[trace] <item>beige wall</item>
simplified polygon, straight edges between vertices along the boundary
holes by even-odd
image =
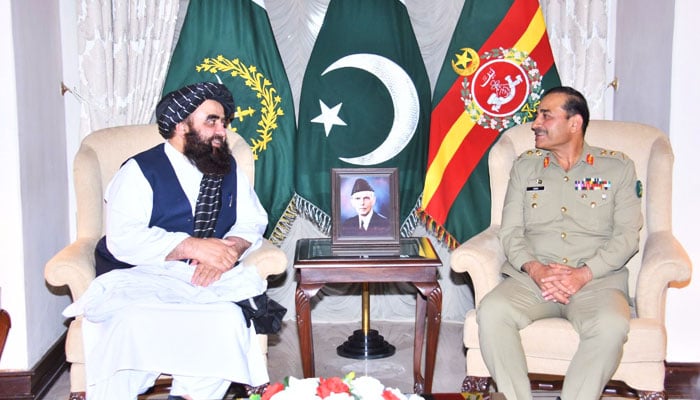
[[[64,332],[64,318],[59,314],[68,302],[67,297],[54,295],[48,290],[43,277],[43,265],[54,253],[68,242],[68,205],[67,160],[65,154],[65,112],[60,91],[62,71],[59,14],[59,3],[55,1],[35,0],[0,1],[2,66],[0,70],[3,92],[0,101],[2,113],[2,165],[6,171],[1,174],[3,193],[1,197],[0,252],[3,256],[3,264],[0,268],[0,285],[2,289],[2,306],[11,314],[12,326],[5,353],[0,361],[0,368],[29,369],[37,362]]]
[[[0,139],[3,144],[0,148],[0,159],[7,170],[0,175],[0,187],[7,188],[0,197],[0,218],[3,222],[0,226],[0,252],[5,255],[5,265],[0,270],[0,300],[2,307],[10,312],[13,326],[3,356],[0,360],[0,368],[4,366],[10,367],[27,365],[26,336],[26,319],[23,300],[25,292],[23,286],[24,259],[21,251],[22,245],[22,220],[21,197],[19,189],[20,176],[19,171],[19,141],[17,133],[17,106],[15,96],[15,67],[13,62],[1,62],[0,67],[0,87],[5,88],[6,96],[0,96],[0,118],[3,122],[3,128],[0,132]],[[3,1],[0,5],[0,60],[14,60],[14,55],[11,10],[9,2]]]
[[[640,0],[617,0],[618,6],[616,14],[615,75],[618,79],[619,87],[614,96],[614,120],[631,120],[650,124],[668,133],[671,84],[671,62],[674,14],[674,1]]]
[[[700,89],[700,81],[696,71],[700,57],[697,52],[697,38],[700,32],[696,17],[700,14],[700,3],[694,0],[659,1],[655,0],[618,0],[617,14],[615,64],[615,75],[619,81],[619,89],[614,96],[614,110],[613,119],[638,121],[655,126],[667,132],[674,148],[675,160],[674,168],[673,219],[674,232],[688,252],[692,260],[700,262],[700,242],[697,238],[697,226],[700,216],[694,197],[700,193],[700,187],[695,160],[699,149],[696,94]],[[671,288],[668,293],[667,316],[668,352],[667,359],[673,362],[700,362],[700,345],[697,340],[697,333],[700,329],[700,318],[689,318],[688,312],[700,303],[700,285],[696,278],[683,288]]]
[[[680,362],[700,362],[700,343],[697,336],[700,331],[700,321],[698,310],[700,303],[700,241],[698,237],[698,226],[700,222],[700,211],[697,198],[700,194],[700,179],[698,175],[698,156],[700,149],[700,125],[698,121],[698,93],[700,93],[700,74],[697,73],[700,62],[697,39],[700,35],[700,28],[697,18],[700,14],[700,3],[696,0],[675,0],[675,20],[673,34],[672,70],[670,107],[670,138],[674,149],[675,161],[673,188],[674,231],[688,252],[694,263],[693,277],[689,285],[681,289],[670,289],[668,297],[667,317],[668,333],[668,360]]]

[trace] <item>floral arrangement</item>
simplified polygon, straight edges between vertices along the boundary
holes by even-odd
[[[249,400],[373,400],[424,400],[421,396],[413,394],[407,397],[395,388],[387,388],[376,378],[365,376],[355,378],[355,373],[351,372],[344,377],[316,378],[299,379],[292,377],[285,378],[284,383],[277,382],[269,385],[261,395],[256,394],[251,396]]]

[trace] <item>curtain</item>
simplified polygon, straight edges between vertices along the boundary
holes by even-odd
[[[581,91],[587,98],[592,118],[601,119],[605,118],[605,94],[608,83],[612,79],[606,76],[606,66],[612,62],[613,54],[608,54],[609,24],[609,0],[589,0],[585,1],[565,0],[541,0],[541,5],[544,13],[551,44],[561,79],[562,84],[574,87]]]
[[[147,123],[151,121],[155,105],[159,98],[171,53],[180,0],[127,0],[78,0],[78,45],[80,82],[79,91],[82,102],[81,112],[80,137],[84,137],[91,131],[111,126]]]

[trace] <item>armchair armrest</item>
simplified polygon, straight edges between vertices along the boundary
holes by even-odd
[[[77,300],[85,291],[91,282],[95,277],[95,268],[94,251],[98,238],[83,237],[78,239],[74,242],[64,248],[47,262],[44,273],[46,281],[50,284],[57,287],[67,285],[71,292],[73,301]]]
[[[261,247],[252,252],[245,257],[244,264],[248,264],[255,265],[262,279],[266,279],[270,275],[276,275],[285,272],[287,267],[287,258],[285,252],[274,245],[269,240],[264,239]]]
[[[644,318],[651,318],[663,321],[665,317],[665,297],[668,286],[673,282],[682,282],[691,278],[691,261],[685,250],[675,237],[671,231],[660,231],[649,234],[645,246],[642,259],[642,263],[637,283],[636,294],[636,306],[639,317]]]
[[[87,289],[91,281],[95,279],[94,256],[94,251],[98,238],[78,238],[77,240],[64,248],[47,262],[44,273],[46,281],[50,284],[57,287],[67,285],[71,292],[73,301],[77,300]],[[284,252],[265,239],[261,247],[248,255],[245,262],[255,265],[261,277],[265,279],[270,275],[280,274],[286,270],[287,258]]]
[[[451,252],[450,261],[452,270],[459,273],[466,272],[470,275],[474,288],[475,302],[475,306],[479,304],[484,295],[494,288],[501,280],[500,268],[505,260],[505,255],[498,237],[499,225],[491,225],[490,227],[473,237]]]

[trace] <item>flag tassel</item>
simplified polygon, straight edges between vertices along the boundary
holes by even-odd
[[[440,224],[423,210],[422,208],[417,211],[418,216],[428,232],[434,234],[438,241],[445,244],[451,250],[453,250],[459,246],[460,244],[453,235],[452,236],[444,226]]]

